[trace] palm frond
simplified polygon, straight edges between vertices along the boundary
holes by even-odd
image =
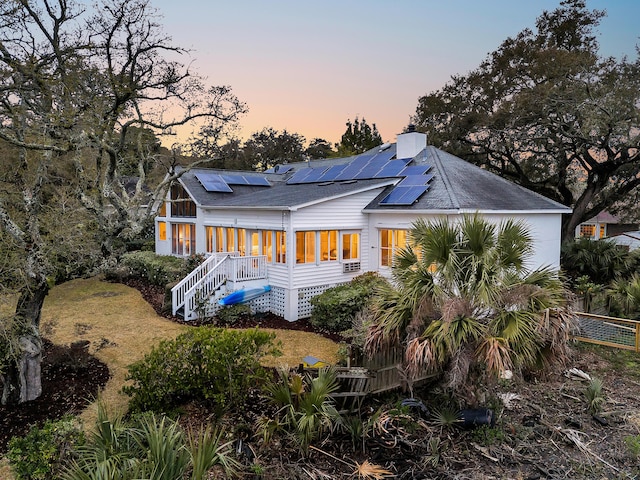
[[[480,343],[476,352],[477,357],[483,360],[487,370],[493,375],[498,376],[507,370],[511,370],[513,368],[513,364],[511,356],[511,352],[508,345],[508,341],[504,338],[496,337],[486,337]]]
[[[393,477],[395,475],[389,471],[378,465],[371,463],[366,459],[362,464],[356,462],[356,468],[353,474],[362,479],[381,480],[385,478]]]

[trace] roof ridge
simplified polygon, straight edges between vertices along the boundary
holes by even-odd
[[[432,155],[431,155],[437,165],[438,172],[440,173],[440,177],[446,190],[453,205],[455,209],[460,209],[460,204],[454,192],[454,190],[447,176],[448,175],[444,175],[444,168],[439,153],[441,151],[433,146],[427,146],[427,149],[429,149]]]

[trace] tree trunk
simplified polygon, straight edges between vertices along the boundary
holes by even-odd
[[[1,401],[3,405],[22,403],[38,398],[42,392],[41,375],[42,343],[39,332],[39,327],[42,307],[49,288],[45,281],[35,288],[27,289],[21,293],[16,309],[15,318],[16,322],[19,326],[17,334],[17,354],[9,366],[3,379],[3,388]]]

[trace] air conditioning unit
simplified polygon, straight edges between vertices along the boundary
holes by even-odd
[[[350,273],[360,271],[361,267],[361,262],[358,261],[356,262],[343,263],[343,273]]]

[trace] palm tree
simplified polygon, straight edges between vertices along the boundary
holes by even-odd
[[[532,239],[523,223],[511,220],[495,225],[476,215],[463,217],[460,222],[450,223],[445,219],[429,222],[418,220],[412,226],[409,237],[412,245],[400,252],[393,265],[393,284],[382,288],[373,303],[373,317],[366,344],[367,351],[372,352],[391,346],[402,345],[405,349],[405,369],[412,375],[423,369],[445,373],[446,384],[460,394],[462,387],[473,386],[474,381],[536,364],[542,359],[566,359],[568,352],[568,338],[574,324],[566,309],[565,292],[562,283],[553,270],[546,268],[529,271],[525,264],[532,251]]]

